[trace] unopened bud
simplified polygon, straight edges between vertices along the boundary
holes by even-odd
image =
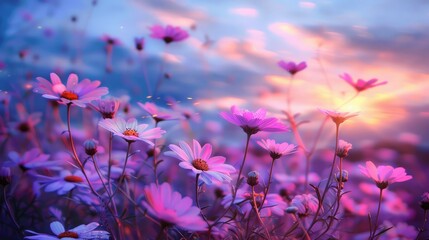
[[[5,186],[9,185],[11,182],[11,173],[10,168],[6,167],[1,167],[0,170],[0,185]]]
[[[426,192],[422,195],[421,200],[419,203],[421,208],[425,210],[429,210],[429,192]]]
[[[256,171],[252,171],[248,173],[248,177],[247,180],[248,185],[253,186],[255,186],[259,184],[259,173]]]
[[[98,145],[96,140],[92,139],[88,140],[86,140],[83,145],[84,145],[85,151],[86,154],[90,156],[92,156],[96,154],[97,152],[97,145]]]
[[[298,209],[297,207],[293,206],[289,207],[286,209],[286,212],[290,214],[294,214],[297,213]]]
[[[344,170],[343,171],[342,169],[341,174],[339,173],[341,172],[336,173],[336,176],[335,174],[337,182],[340,182],[340,175],[341,175],[341,182],[343,182],[343,183],[348,181],[349,177],[349,175],[348,171]]]
[[[225,197],[224,191],[220,188],[216,188],[214,191],[215,197],[221,199]]]

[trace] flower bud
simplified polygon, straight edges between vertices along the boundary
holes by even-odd
[[[220,188],[216,188],[214,191],[214,193],[216,197],[217,198],[222,199],[226,196],[225,195],[224,191]]]
[[[292,207],[288,207],[286,210],[286,212],[290,214],[294,214],[298,212],[298,208],[294,206],[290,206]]]
[[[342,170],[341,173],[341,182],[343,182],[343,183],[348,181],[349,177],[349,175],[348,171],[344,170]],[[338,172],[337,174],[336,172],[336,176],[335,174],[337,182],[340,182],[340,172]]]
[[[338,145],[338,147],[336,151],[336,155],[341,158],[344,158],[348,156],[348,153],[351,148],[352,150],[352,144],[349,143],[343,140],[339,140]]]
[[[426,192],[422,195],[421,200],[419,203],[421,208],[425,210],[425,211],[428,210],[429,210],[429,192]]]
[[[11,182],[11,173],[10,168],[6,167],[1,167],[0,170],[0,185],[2,186],[6,186],[10,184]]]
[[[252,171],[248,173],[247,184],[251,186],[255,186],[259,184],[259,173],[256,171]]]
[[[96,154],[97,152],[97,145],[98,145],[96,140],[92,139],[88,139],[90,140],[86,140],[83,145],[84,145],[85,153],[90,156],[92,156]]]

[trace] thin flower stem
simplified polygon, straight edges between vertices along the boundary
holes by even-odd
[[[259,207],[259,211],[261,211],[265,202],[266,198],[268,194],[271,182],[272,175],[274,163],[275,161],[275,160],[273,157],[270,169],[268,181],[267,186],[264,192],[264,196],[262,202],[261,201],[261,206]]]
[[[120,177],[118,181],[118,183],[117,187],[111,197],[113,201],[113,198],[117,192],[118,190],[118,188],[120,188],[125,178],[125,173],[128,160],[130,154],[131,144],[132,143],[131,141],[127,141],[128,144],[127,149],[126,156],[124,164]]]
[[[377,212],[375,221],[372,235],[370,232],[370,239],[374,239],[375,237],[376,232],[378,227],[378,221],[380,213],[382,198],[383,189],[381,187],[380,189],[379,200]]]
[[[233,189],[232,196],[232,200],[230,205],[223,213],[211,226],[212,226],[216,225],[225,214],[230,210],[234,203],[240,182],[240,179],[244,165],[244,164],[246,160],[251,134],[247,134],[245,150],[241,166],[239,172],[239,173],[235,187],[235,189]]]
[[[196,174],[196,183],[195,190],[196,202],[197,206],[200,210],[201,215],[204,220],[207,224],[208,225],[210,225],[200,206],[199,201],[199,192],[198,190],[199,186],[198,182],[200,174]],[[210,235],[209,238],[210,240]]]
[[[291,91],[294,77],[293,73],[289,79],[289,84],[287,92],[287,105],[288,111],[292,116],[291,107]]]
[[[146,68],[144,52],[142,51],[140,51],[139,54],[139,56],[141,60],[142,66],[143,76],[145,80],[147,91],[148,96],[152,96],[152,93],[149,81],[147,74],[147,70]]]
[[[327,183],[324,190],[322,195],[320,199],[319,200],[319,205],[317,209],[311,224],[307,231],[310,231],[314,225],[317,221],[317,218],[320,212],[323,205],[324,197],[325,199],[326,194],[330,187],[332,175],[336,160],[337,154],[336,156],[336,151],[338,147],[339,133],[339,124],[336,124],[336,126],[335,149],[333,159],[329,176],[327,180]]]
[[[161,59],[160,70],[159,69],[160,73],[158,80],[157,80],[154,92],[154,98],[158,97],[158,93],[159,89],[161,86],[163,82],[164,76],[164,70],[165,64],[164,55],[167,54],[167,50],[168,44],[166,44],[165,47],[164,52]]]
[[[108,167],[107,180],[107,184],[109,187],[110,193],[112,193],[111,181],[111,177],[112,159],[112,149],[113,133],[109,132],[109,136],[108,151]]]
[[[7,195],[6,186],[3,187],[3,192],[4,200],[7,211],[8,212],[11,219],[17,229],[17,230],[20,234],[20,235],[24,236],[23,232],[22,231],[20,226],[16,220],[13,212],[9,204],[7,199]]]
[[[110,193],[103,179],[103,177],[101,173],[98,165],[94,156],[91,156],[95,169],[103,186],[103,187],[108,195],[110,196]]]
[[[292,215],[295,220],[296,221],[303,231],[307,240],[311,240],[311,238],[308,233],[308,232],[305,228],[303,224],[300,220],[299,217],[296,216],[296,214],[294,214]]]
[[[157,169],[158,165],[156,151],[156,139],[152,140],[154,141],[153,152],[153,161],[154,175],[156,186],[158,186],[159,185],[157,173]],[[155,121],[155,127],[156,129],[158,125],[158,121]]]
[[[425,209],[424,212],[424,220],[422,226],[419,230],[419,232],[417,236],[416,235],[416,239],[419,239],[420,234],[424,232],[426,223],[427,223],[428,217],[428,210]]]
[[[267,236],[267,239],[271,239],[271,237],[261,217],[256,203],[255,195],[256,193],[255,194],[254,186],[252,186],[252,204],[258,219],[259,220],[261,224],[264,229]]]

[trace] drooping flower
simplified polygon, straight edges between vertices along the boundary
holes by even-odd
[[[153,103],[149,102],[147,102],[144,104],[138,102],[138,105],[145,111],[153,118],[155,122],[159,122],[169,120],[176,119],[178,119],[174,117],[171,112],[166,109],[159,107]]]
[[[242,110],[235,106],[231,106],[231,112],[221,112],[220,114],[223,118],[231,123],[241,127],[245,133],[246,132],[249,135],[255,134],[260,131],[274,132],[278,132],[287,131],[287,127],[283,124],[279,122],[277,118],[266,118],[266,110],[261,108],[256,111],[257,112],[252,112],[246,109]]]
[[[80,107],[85,107],[87,103],[101,98],[101,96],[108,94],[108,89],[105,87],[99,87],[101,83],[99,80],[93,81],[88,80],[90,79],[85,79],[78,83],[78,76],[73,73],[69,75],[66,86],[63,84],[57,74],[51,72],[50,76],[51,82],[41,77],[37,77],[38,82],[34,88],[34,92],[43,94],[42,96],[49,99],[56,100],[62,104],[74,104]]]
[[[185,169],[190,169],[196,174],[200,174],[200,179],[207,184],[211,184],[214,182],[222,182],[226,181],[228,182],[232,180],[230,174],[235,172],[235,168],[231,165],[225,163],[225,157],[219,156],[211,156],[212,152],[212,148],[211,144],[205,144],[202,148],[199,141],[193,140],[193,144],[192,148],[186,143],[182,141],[178,145],[170,144],[169,147],[172,151],[166,153],[167,155],[175,157],[181,160],[179,166]]]
[[[344,75],[339,75],[339,77],[346,81],[348,83],[353,87],[354,87],[357,92],[360,92],[368,89],[371,88],[382,85],[387,84],[387,81],[377,83],[378,79],[376,79],[374,78],[367,81],[360,79],[358,79],[356,83],[355,83],[350,75],[346,73],[342,74]]]
[[[292,75],[294,75],[300,71],[304,70],[307,66],[306,62],[301,62],[298,64],[292,61],[288,62],[282,60],[278,62],[278,66],[289,72]]]
[[[275,140],[267,139],[266,140],[262,139],[262,140],[257,142],[260,146],[268,151],[270,155],[274,160],[286,155],[294,153],[296,150],[296,145],[287,143],[286,142],[280,143],[276,143],[276,141]]]
[[[115,135],[123,138],[126,142],[142,141],[147,143],[153,147],[153,142],[150,140],[161,138],[165,131],[159,128],[155,128],[146,130],[148,126],[147,124],[139,124],[135,118],[128,119],[126,122],[123,118],[118,117],[114,119],[104,119],[100,121],[99,126],[100,126],[111,132]]]
[[[348,151],[352,149],[352,144],[347,142],[343,140],[339,140],[338,145],[336,152],[336,155],[341,158],[344,158],[348,156]]]
[[[301,195],[296,195],[292,200],[290,205],[295,207],[299,209],[298,210],[297,213],[302,216],[307,216],[316,212],[319,205],[319,202],[317,198],[311,194],[303,194]]]
[[[385,189],[391,184],[397,182],[403,182],[412,179],[412,176],[408,175],[403,167],[394,168],[391,166],[380,166],[376,167],[372,161],[367,161],[365,166],[359,165],[361,173],[375,181],[377,187],[381,189]]]
[[[63,240],[84,239],[109,239],[109,234],[107,231],[99,230],[95,230],[99,225],[100,223],[92,222],[87,225],[83,224],[69,230],[65,230],[64,226],[58,221],[53,221],[50,225],[51,230],[54,235],[46,234],[42,233],[38,233],[31,230],[27,230],[25,231],[36,235],[30,236],[26,236],[25,239],[42,240],[54,240],[59,239]]]
[[[120,103],[121,102],[117,99],[110,98],[106,99],[100,99],[96,100],[89,104],[89,106],[101,114],[104,119],[108,118],[109,119],[113,119],[118,111]]]
[[[174,27],[170,25],[168,25],[164,27],[160,25],[155,25],[151,27],[150,26],[151,33],[150,37],[151,35],[152,38],[161,39],[167,44],[174,42],[175,42],[181,41],[185,39],[190,35],[184,30],[183,30],[179,27]]]
[[[332,120],[335,124],[339,125],[348,119],[353,117],[358,116],[358,113],[340,112],[323,109],[318,109],[322,112],[332,119]]]
[[[160,220],[162,224],[175,226],[182,229],[192,231],[204,231],[207,229],[207,225],[201,217],[199,208],[192,205],[192,199],[188,197],[183,198],[179,192],[173,191],[169,183],[164,183],[158,187],[153,183],[143,189],[144,191],[146,200],[142,202],[143,206],[147,209],[148,213]]]

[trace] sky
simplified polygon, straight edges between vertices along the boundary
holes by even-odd
[[[216,116],[217,112],[226,110],[233,104],[253,110],[263,107],[268,109],[272,115],[282,117],[282,112],[286,107],[286,93],[291,87],[292,112],[302,114],[301,119],[311,121],[303,129],[311,133],[319,126],[323,116],[318,109],[335,109],[352,99],[338,110],[359,112],[359,116],[346,124],[345,134],[364,143],[386,139],[401,139],[429,145],[429,131],[427,125],[429,118],[429,66],[426,59],[429,54],[429,2],[424,0],[402,1],[396,0],[364,1],[225,1],[173,1],[101,0],[97,1],[81,0],[67,1],[41,0],[1,1],[0,60],[5,65],[0,71],[0,90],[5,91],[29,87],[37,76],[48,78],[50,72],[58,72],[64,78],[71,72],[75,72],[83,78],[99,79],[109,88],[112,95],[130,95],[133,102],[147,101],[162,70],[172,76],[159,87],[160,99],[151,99],[163,104],[169,96],[195,107],[198,111]],[[189,39],[166,46],[161,40],[150,38],[150,27],[156,24],[179,26],[190,33]],[[356,91],[338,76],[347,72],[355,79],[388,81],[388,84],[367,90],[355,97]],[[279,60],[300,62],[305,60],[309,67],[296,75],[290,86],[290,75],[276,65]],[[113,71],[107,74],[105,70],[106,57],[102,35],[108,35],[117,39],[122,43],[114,47],[112,54]],[[134,37],[145,37],[145,47],[143,53],[138,53],[134,46]],[[146,89],[145,74],[148,78],[152,90]],[[18,56],[23,50],[27,56],[22,59]]]

